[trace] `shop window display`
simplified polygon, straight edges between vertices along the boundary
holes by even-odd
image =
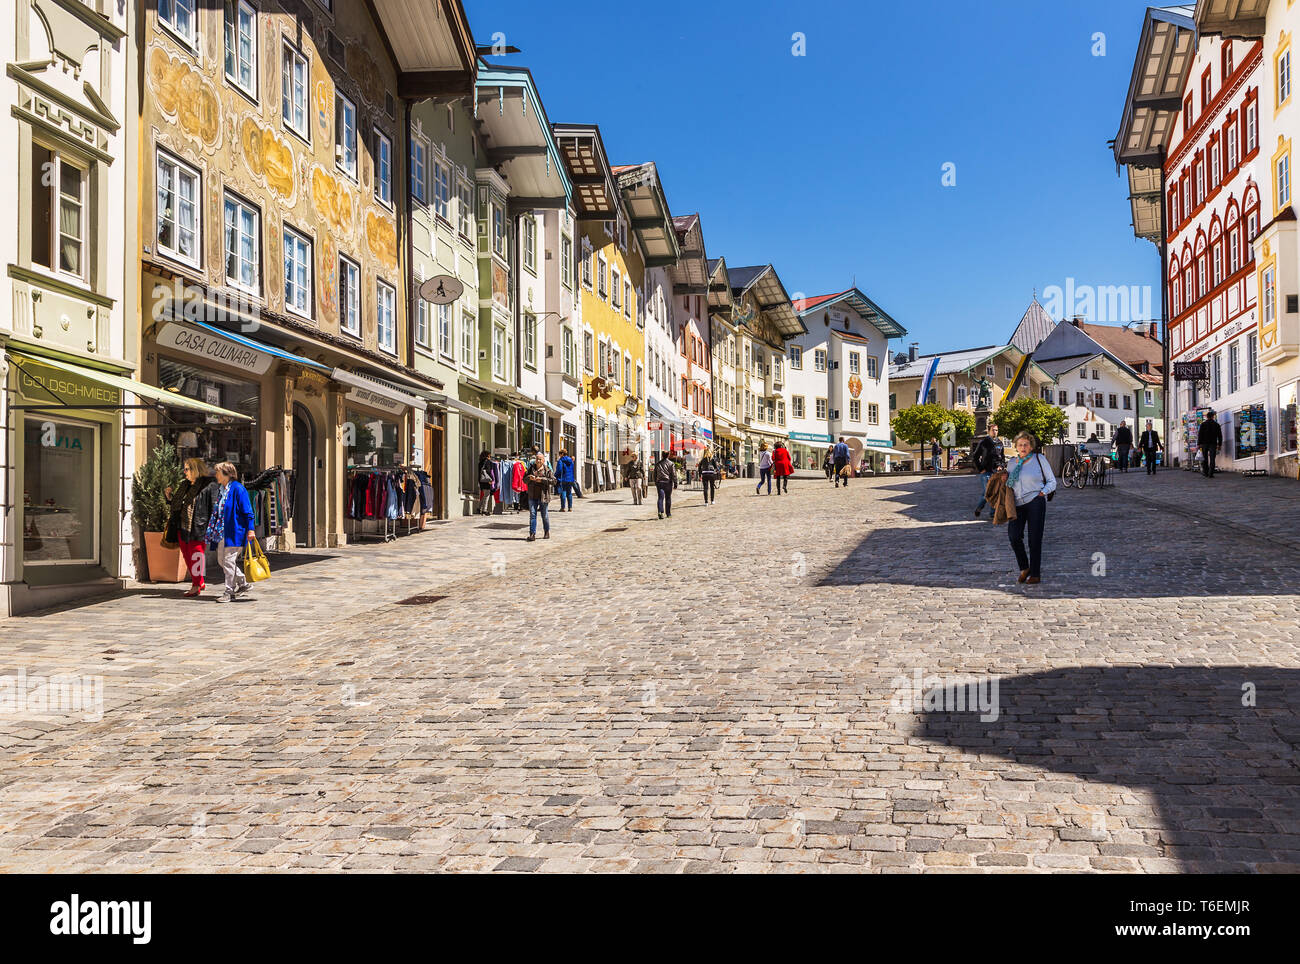
[[[176,408],[169,409],[168,426],[160,431],[161,438],[177,447],[178,458],[202,457],[210,466],[222,461],[229,461],[237,467],[241,480],[247,480],[262,471],[257,448],[257,422],[260,410],[259,385],[171,359],[160,358],[158,364],[159,386],[187,397],[246,415],[254,420],[250,423],[225,424],[220,417]]]
[[[53,419],[28,418],[24,420],[23,527],[23,551],[25,564],[97,563],[97,523],[98,461],[97,430],[93,425]]]
[[[346,415],[347,427],[351,428],[350,434],[352,443],[347,448],[347,465],[352,466],[392,466],[398,464],[399,455],[398,444],[398,424],[379,416],[348,409]]]

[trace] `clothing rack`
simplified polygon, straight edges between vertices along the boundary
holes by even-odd
[[[253,504],[255,518],[261,517],[254,529],[262,529],[262,535],[267,551],[281,551],[293,509],[296,478],[293,470],[286,470],[277,465],[263,471],[244,484]],[[270,536],[275,536],[275,545],[271,545]]]
[[[385,542],[395,541],[399,535],[408,535],[419,530],[419,522],[425,510],[423,503],[423,490],[424,482],[419,476],[424,473],[411,466],[395,464],[383,466],[349,466],[345,474],[347,493],[345,507],[345,517],[353,522],[348,534],[350,542],[365,539],[381,540]],[[416,486],[416,500],[420,503],[418,512],[404,512],[399,516],[389,516],[386,508],[381,513],[367,516],[354,514],[351,506],[353,479],[359,475],[402,476],[404,485],[395,495],[403,496],[407,482]],[[382,532],[365,532],[362,525],[367,518],[380,519],[383,525]],[[405,522],[405,531],[400,531],[399,526]]]

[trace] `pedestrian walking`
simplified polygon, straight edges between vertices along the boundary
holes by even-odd
[[[834,463],[829,449],[828,448],[822,467],[828,481],[833,481],[835,471],[834,468]]]
[[[560,512],[571,512],[573,508],[573,491],[576,480],[576,468],[574,460],[562,447],[555,465],[555,475],[560,501]]]
[[[1206,478],[1213,478],[1216,471],[1216,458],[1223,441],[1223,435],[1215,412],[1211,407],[1205,414],[1204,420],[1198,428],[1197,437],[1198,450],[1202,453],[1202,471]]]
[[[1007,466],[1008,475],[1006,484],[1014,493],[1016,518],[1009,522],[1008,535],[1020,569],[1019,582],[1033,584],[1041,582],[1042,548],[1047,502],[1058,486],[1047,460],[1038,451],[1038,440],[1029,432],[1022,431],[1015,438],[1016,457]],[[1028,530],[1028,555],[1025,548],[1025,531]]]
[[[782,441],[777,441],[772,456],[772,474],[776,481],[776,490],[778,494],[788,493],[788,478],[793,472],[793,464],[789,452]]]
[[[1152,420],[1148,419],[1146,423],[1146,427],[1139,439],[1139,446],[1142,452],[1142,456],[1147,468],[1147,474],[1156,474],[1156,453],[1163,448],[1158,432],[1153,427]]]
[[[491,514],[495,504],[495,495],[498,469],[496,464],[492,459],[488,450],[484,449],[480,454],[478,462],[479,503],[478,508],[479,514]]]
[[[758,459],[759,479],[755,492],[759,495],[765,480],[767,485],[767,494],[771,494],[772,488],[772,470],[773,460],[772,455],[768,450],[766,442],[761,442]]]
[[[998,428],[996,424],[989,424],[988,433],[976,443],[971,452],[972,463],[980,478],[980,498],[973,515],[978,518],[988,503],[985,497],[987,486],[992,474],[1005,464],[1002,441],[998,436]]]
[[[543,539],[550,539],[549,506],[551,493],[556,481],[555,475],[539,452],[539,457],[534,458],[525,476],[530,515],[529,534],[526,541],[535,541],[538,515],[542,518],[544,532]]]
[[[1132,432],[1124,420],[1115,431],[1114,442],[1117,450],[1119,467],[1119,472],[1127,472],[1130,454],[1133,446],[1133,439]]]
[[[219,490],[216,496],[216,506],[210,517],[205,535],[207,542],[216,548],[218,562],[224,574],[224,593],[216,600],[222,603],[231,601],[247,592],[251,587],[239,565],[240,552],[255,537],[253,512],[248,492],[237,479],[238,471],[231,462],[218,463],[215,470]]]
[[[643,501],[643,496],[645,480],[645,472],[643,464],[638,455],[634,455],[626,467],[626,474],[630,487],[634,505],[641,505]]]
[[[718,464],[710,452],[706,450],[704,457],[699,461],[698,470],[704,491],[704,505],[714,504],[716,500],[716,484],[719,472]]]
[[[657,489],[658,503],[658,518],[671,517],[672,490],[676,487],[676,469],[667,452],[662,452],[653,469],[654,480]]]
[[[941,469],[940,456],[942,451],[937,439],[932,439],[931,448],[932,463],[934,470],[934,474],[937,476],[941,474]]]
[[[838,442],[833,448],[831,454],[833,461],[834,482],[837,488],[842,483],[847,488],[849,481],[849,474],[846,470],[850,460],[851,454],[845,438],[841,436]]]
[[[191,577],[191,588],[182,595],[187,598],[197,598],[205,587],[205,533],[219,494],[219,487],[213,478],[207,476],[207,465],[202,458],[189,458],[184,461],[184,480],[179,483],[174,493],[169,485],[163,492],[169,503],[170,513],[163,545],[179,547],[182,557],[186,561]]]

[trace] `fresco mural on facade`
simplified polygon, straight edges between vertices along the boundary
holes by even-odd
[[[210,150],[215,150],[219,144],[221,129],[221,109],[215,86],[182,58],[171,55],[161,44],[155,44],[150,51],[148,61],[148,78],[160,110],[177,124],[182,131],[201,142]]]

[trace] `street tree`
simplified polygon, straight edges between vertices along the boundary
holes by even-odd
[[[1020,431],[1028,431],[1045,444],[1060,437],[1067,427],[1067,415],[1056,406],[1040,398],[1026,397],[1014,401],[1004,402],[994,414],[992,420],[998,427],[1002,437],[1014,438]]]

